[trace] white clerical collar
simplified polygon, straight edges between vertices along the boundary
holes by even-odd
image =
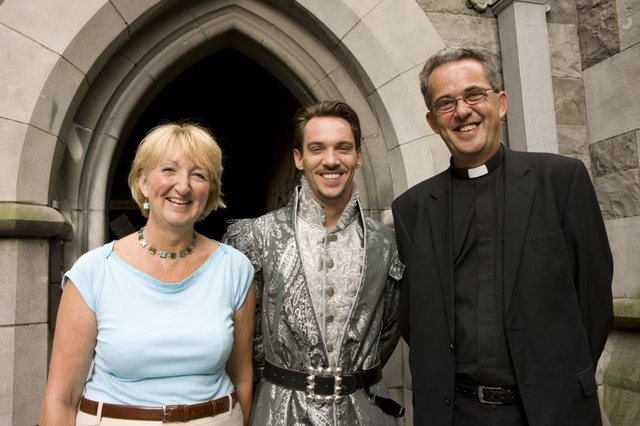
[[[504,150],[502,145],[500,145],[497,151],[485,164],[471,169],[457,168],[453,166],[453,158],[450,159],[451,165],[450,170],[455,177],[463,179],[474,179],[488,174],[496,169],[501,163],[504,157]]]
[[[468,178],[472,179],[475,178],[480,177],[489,173],[489,171],[486,165],[484,164],[480,166],[475,168],[467,169]]]

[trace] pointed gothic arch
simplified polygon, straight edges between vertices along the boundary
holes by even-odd
[[[135,34],[120,45],[98,73],[81,101],[64,137],[65,144],[59,193],[60,209],[75,228],[73,249],[65,251],[68,264],[84,251],[104,243],[107,237],[107,214],[112,163],[140,114],[165,85],[191,65],[223,48],[231,47],[250,57],[272,73],[303,103],[319,99],[344,99],[358,111],[362,121],[364,144],[364,166],[357,178],[366,208],[375,216],[388,221],[390,204],[396,194],[407,188],[405,161],[397,146],[404,143],[411,144],[426,137],[422,103],[417,86],[417,73],[426,52],[439,48],[439,42],[422,45],[424,54],[411,58],[403,57],[391,48],[395,37],[391,27],[385,27],[380,19],[391,11],[385,10],[354,11],[344,3],[339,10],[309,10],[295,3],[285,6],[250,0],[220,2],[204,1],[191,3],[187,8],[180,2],[144,17],[146,22],[129,24],[130,29],[137,28]],[[415,29],[435,32],[424,14],[412,14],[422,17]],[[399,0],[407,3],[403,13],[408,16],[407,8],[418,7],[409,0]],[[419,44],[425,33],[408,34]],[[434,167],[427,162],[426,169]],[[426,157],[431,157],[427,148]]]

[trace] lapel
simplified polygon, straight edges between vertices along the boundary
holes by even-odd
[[[439,272],[443,300],[447,316],[447,320],[451,341],[453,341],[455,325],[453,267],[452,229],[451,212],[451,193],[452,187],[450,170],[434,177],[432,188],[426,202],[426,208],[429,225],[432,235],[433,253],[435,253],[436,263]],[[426,267],[434,266],[430,262],[426,262]]]
[[[504,245],[503,249],[504,309],[507,313],[510,305],[527,232],[535,190],[535,183],[527,177],[530,169],[517,153],[505,147],[505,177],[504,182],[505,190]]]

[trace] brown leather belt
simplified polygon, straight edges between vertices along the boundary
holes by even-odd
[[[160,407],[152,407],[125,405],[120,405],[105,403],[102,406],[102,417],[131,420],[156,421],[161,421],[162,423],[179,422],[186,422],[191,420],[214,416],[228,411],[234,407],[237,401],[236,391],[231,392],[231,399],[227,396],[201,403],[189,405],[168,405]],[[79,409],[83,412],[92,415],[97,415],[99,403],[82,397]]]

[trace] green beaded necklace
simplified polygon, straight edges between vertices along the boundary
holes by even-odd
[[[138,240],[142,248],[148,249],[146,250],[152,255],[158,254],[160,258],[177,259],[178,257],[183,258],[188,255],[192,253],[196,245],[197,239],[197,234],[194,230],[193,239],[191,245],[178,253],[173,252],[168,254],[166,251],[158,250],[154,247],[149,245],[144,239],[143,232],[144,226],[138,230]]]

